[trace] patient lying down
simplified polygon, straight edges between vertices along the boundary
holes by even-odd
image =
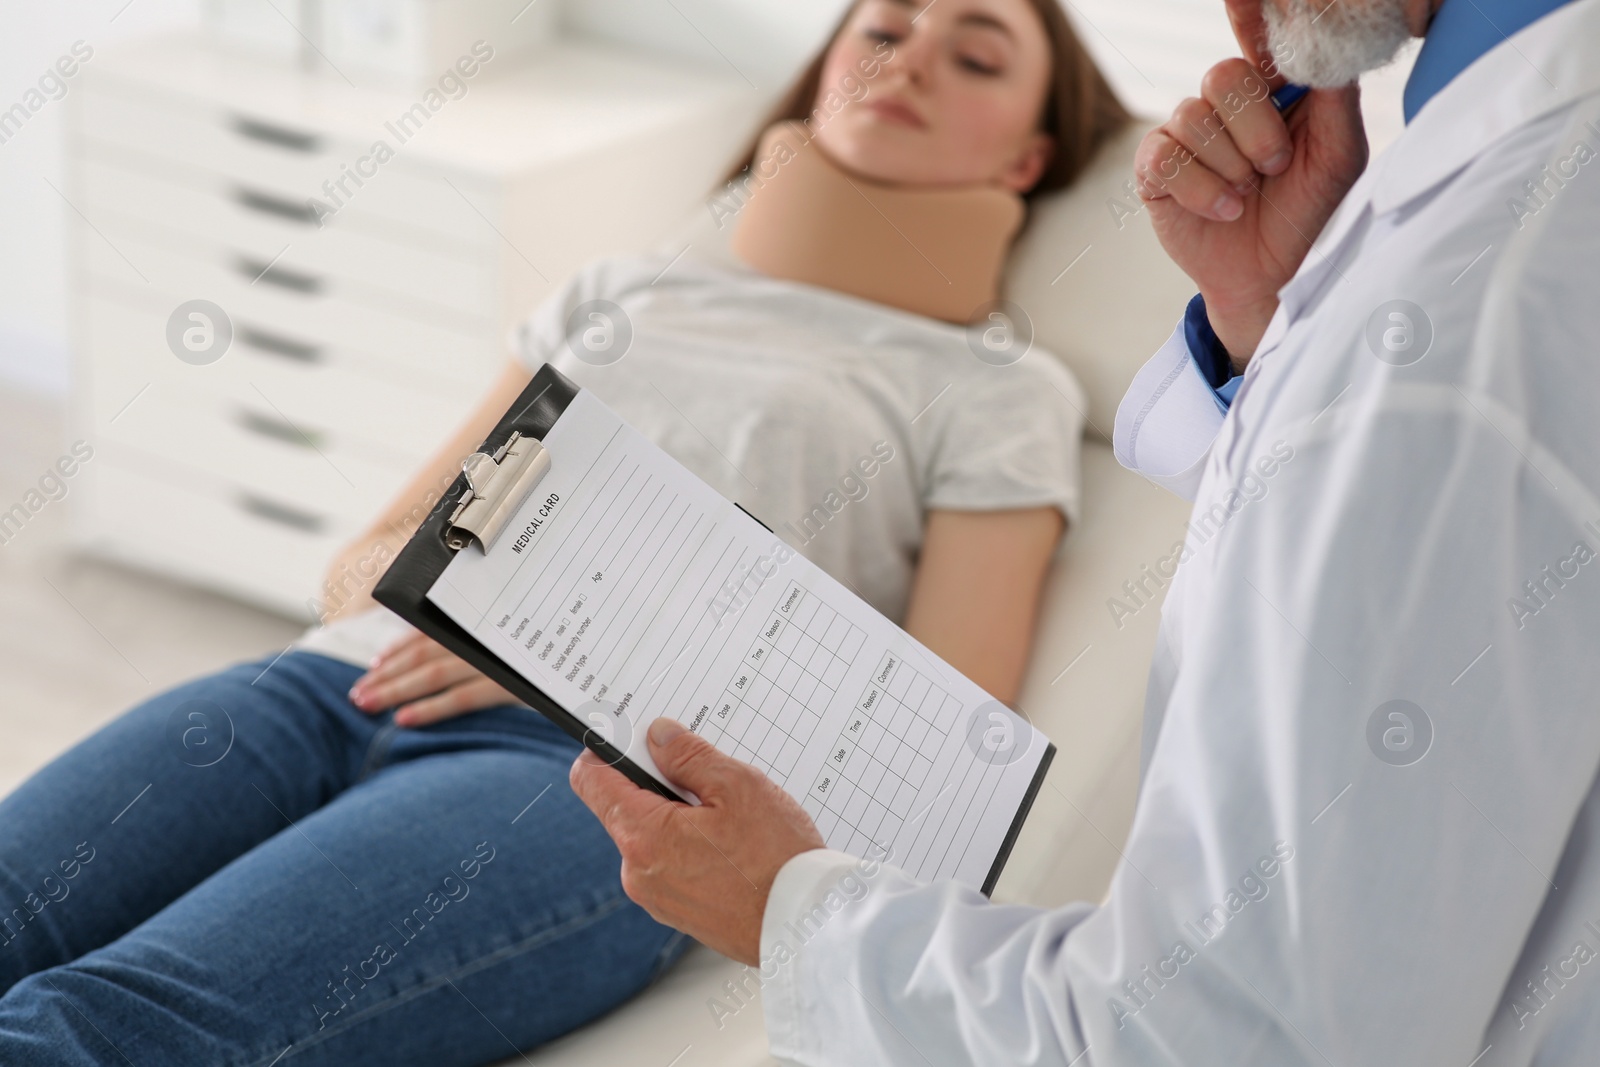
[[[160,1063],[477,1065],[536,1046],[599,1016],[655,980],[687,946],[624,896],[615,847],[566,783],[578,745],[497,686],[371,602],[351,579],[357,560],[390,559],[404,539],[395,524],[429,503],[543,363],[553,363],[668,452],[1000,699],[1016,700],[1046,565],[1077,506],[1081,391],[1057,360],[1018,341],[996,306],[1002,263],[1034,193],[1067,185],[1125,117],[1051,0],[861,0],[757,137],[701,235],[657,254],[604,259],[577,273],[515,333],[513,359],[466,423],[329,572],[327,617],[284,655],[235,665],[143,701],[61,756],[0,804],[0,1063]],[[75,865],[71,895],[44,909],[24,905],[57,857],[93,854]]]

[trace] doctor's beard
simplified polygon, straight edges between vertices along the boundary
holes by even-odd
[[[1360,75],[1390,63],[1412,36],[1405,19],[1404,0],[1262,0],[1261,11],[1267,30],[1268,46],[1285,78],[1315,88],[1336,88],[1355,82]]]

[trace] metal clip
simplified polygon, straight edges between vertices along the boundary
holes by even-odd
[[[445,534],[446,545],[459,551],[477,539],[486,553],[493,547],[503,529],[550,467],[550,456],[537,439],[523,436],[518,430],[494,455],[477,451],[463,461],[462,468],[468,482],[469,490],[452,515]]]

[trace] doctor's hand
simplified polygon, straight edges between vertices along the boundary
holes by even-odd
[[[1279,114],[1268,97],[1285,82],[1267,48],[1260,4],[1276,0],[1228,0],[1229,15],[1245,57],[1218,62],[1202,79],[1202,97],[1183,100],[1166,123],[1146,136],[1136,155],[1136,189],[1149,208],[1154,228],[1168,254],[1197,284],[1206,302],[1208,318],[1239,374],[1247,364],[1277,307],[1277,291],[1292,277],[1330,216],[1367,164],[1367,145],[1356,86],[1310,92],[1286,117]]]
[[[358,679],[349,694],[351,702],[371,715],[400,704],[394,722],[403,727],[422,726],[492,706],[521,703],[517,697],[421,632],[413,632],[389,645],[374,660],[368,672]]]
[[[621,881],[626,894],[656,919],[745,964],[758,965],[762,921],[768,895],[779,869],[795,855],[826,846],[811,819],[791,796],[755,767],[732,758],[673,720],[657,719],[648,732],[649,752],[666,779],[700,799],[699,807],[678,803],[639,787],[587,748],[570,769],[571,787],[601,821],[622,854]]]

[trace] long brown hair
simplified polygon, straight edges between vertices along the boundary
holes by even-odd
[[[1130,122],[1131,116],[1073,30],[1059,0],[1027,0],[1044,24],[1051,54],[1051,79],[1037,129],[1052,136],[1054,148],[1049,165],[1025,197],[1030,198],[1069,186],[1088,164],[1104,142]],[[734,181],[754,163],[761,133],[773,124],[784,121],[803,121],[813,113],[828,52],[846,27],[860,0],[850,5],[820,51],[776,103],[725,180]]]

